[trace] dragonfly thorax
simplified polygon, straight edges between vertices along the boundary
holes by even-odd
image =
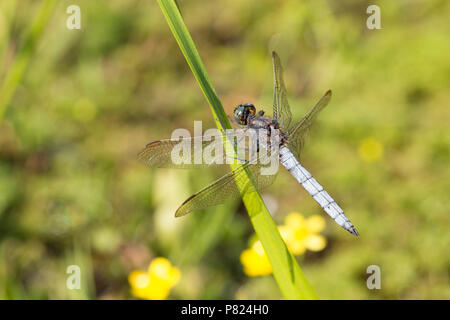
[[[258,130],[266,130],[269,139],[274,130],[279,130],[278,134],[280,135],[280,145],[286,142],[287,138],[285,134],[281,132],[279,124],[274,118],[264,117],[264,111],[260,110],[257,114],[256,109],[253,104],[248,103],[246,104],[241,104],[236,107],[234,111],[234,119],[239,125],[244,126],[251,129]]]

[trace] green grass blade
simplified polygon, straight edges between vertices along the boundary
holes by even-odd
[[[287,248],[278,231],[277,227],[264,204],[259,193],[253,192],[244,195],[243,200],[256,233],[262,244],[272,266],[274,276],[283,295],[287,299],[317,299],[316,294],[308,282],[294,257]],[[224,129],[231,128],[230,124],[220,101],[213,87],[194,43],[178,9],[176,3],[172,0],[157,0],[160,6],[172,32],[177,42],[205,96],[212,110],[216,124],[219,129]]]
[[[25,71],[35,50],[37,44],[56,4],[57,4],[57,0],[47,0],[43,2],[39,11],[31,26],[29,33],[22,48],[16,56],[7,73],[0,89],[0,122],[2,121],[8,106],[9,105],[17,87],[21,81]]]

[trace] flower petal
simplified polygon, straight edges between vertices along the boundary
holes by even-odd
[[[296,212],[292,212],[287,215],[285,219],[285,225],[289,227],[289,228],[296,229],[304,225],[305,221],[305,220],[301,213]]]
[[[148,286],[150,282],[150,278],[147,272],[146,272],[139,270],[135,270],[130,273],[128,277],[129,284],[134,288],[144,288]]]
[[[169,260],[163,257],[158,257],[154,259],[153,259],[149,266],[148,271],[150,274],[154,274],[161,278],[168,278],[168,274],[170,270],[171,266],[171,264]]]
[[[304,239],[304,243],[306,248],[311,251],[320,251],[324,249],[326,245],[326,238],[321,235],[314,234],[310,234]]]
[[[161,279],[154,275],[150,277],[150,281],[149,285],[143,293],[144,295],[144,299],[155,300],[161,300],[165,299],[169,296],[170,292],[170,283],[167,281]]]
[[[153,260],[150,265],[148,270],[150,275],[158,278],[164,281],[167,281],[171,288],[173,286],[179,281],[180,276],[180,272],[178,268],[173,267],[168,259],[162,257],[158,257]]]
[[[325,220],[322,216],[318,215],[313,215],[306,219],[306,227],[309,233],[318,233],[322,231],[325,227]]]
[[[254,245],[252,248],[244,250],[241,254],[240,259],[242,264],[244,268],[244,273],[249,276],[252,277],[258,276],[267,275],[272,273],[272,268],[268,259],[268,258],[262,248],[262,244],[259,249],[259,245]],[[260,241],[254,242],[256,243]]]
[[[304,242],[305,241],[301,241],[295,240],[297,241],[293,241],[287,245],[292,254],[295,255],[299,255],[303,254],[306,250],[306,248]]]
[[[283,240],[287,243],[291,242],[293,239],[293,230],[287,226],[285,225],[282,225],[278,226],[278,231],[279,231],[281,236]]]

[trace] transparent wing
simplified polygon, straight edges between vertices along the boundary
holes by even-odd
[[[147,165],[162,168],[181,168],[186,169],[205,168],[213,166],[228,164],[240,164],[246,161],[251,161],[257,154],[250,152],[255,150],[250,148],[251,142],[248,138],[247,132],[248,128],[241,128],[223,136],[211,136],[208,142],[203,136],[190,138],[160,140],[149,143],[138,155],[138,158]],[[223,142],[226,137],[227,143],[225,148]]]
[[[276,52],[274,50],[272,53],[273,64],[274,78],[274,90],[273,109],[273,113],[274,119],[278,121],[282,130],[287,131],[291,122],[292,115],[287,98],[287,93],[283,78],[283,70],[280,59]]]
[[[151,166],[162,168],[183,168],[187,169],[192,168],[205,168],[217,164],[215,163],[205,163],[202,157],[204,149],[217,141],[206,141],[201,137],[194,137],[192,138],[187,138],[175,140],[168,139],[155,141],[150,143],[138,154],[138,158],[143,162]],[[174,148],[181,148],[180,143],[183,143],[189,152],[182,153],[181,151],[179,152]],[[184,155],[185,153],[187,158],[184,158],[180,164],[181,159],[177,158],[180,155]],[[222,159],[221,164],[226,164],[225,155],[221,155]]]
[[[241,196],[241,193],[236,183],[236,180],[242,182],[246,181],[245,185],[243,189],[243,193],[252,192],[263,189],[272,184],[276,177],[276,174],[270,175],[260,175],[261,165],[259,164],[247,164],[242,165],[191,196],[178,208],[175,214],[176,218],[182,216],[190,212],[221,204],[227,200]],[[245,168],[248,168],[252,176],[254,183],[254,185],[248,180]]]
[[[288,133],[288,146],[291,151],[298,160],[300,159],[300,154],[304,146],[305,139],[312,124],[319,113],[321,111],[327,106],[331,98],[332,94],[331,90],[328,90],[324,95],[317,103],[300,121],[296,123]]]

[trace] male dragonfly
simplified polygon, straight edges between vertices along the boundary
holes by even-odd
[[[291,123],[291,112],[287,98],[287,93],[283,79],[283,71],[280,60],[277,54],[272,52],[274,79],[273,118],[265,117],[263,111],[256,113],[255,107],[251,104],[238,105],[234,111],[234,120],[242,127],[258,129],[279,129],[282,137],[279,143],[279,161],[306,190],[335,222],[355,236],[359,235],[356,229],[336,202],[308,171],[298,161],[308,132],[317,115],[327,106],[331,97],[331,90],[327,91],[314,107],[297,123]],[[261,165],[247,162],[241,165],[232,171],[188,198],[177,210],[175,214],[176,217],[182,216],[190,212],[216,205],[221,204],[230,198],[239,196],[243,193],[262,189],[270,185],[274,181],[276,174],[270,175],[261,175],[260,170]],[[139,154],[139,159],[151,166],[182,168],[201,168],[210,166],[212,164],[174,164],[171,160],[172,149],[181,141],[169,139],[151,142]],[[205,147],[212,142],[201,140],[200,147]],[[245,188],[239,189],[236,182],[241,182],[245,183]],[[252,183],[247,177],[247,171],[251,171]],[[188,141],[194,146],[196,137]]]

